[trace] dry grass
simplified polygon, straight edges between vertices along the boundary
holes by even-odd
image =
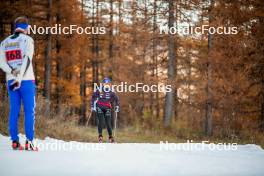
[[[166,129],[162,128],[162,124],[157,123],[155,128],[146,128],[144,124],[137,123],[132,126],[123,128],[118,128],[116,131],[116,138],[118,142],[123,142],[127,143],[136,142],[159,143],[160,141],[177,142],[185,142],[188,140],[193,140],[196,142],[200,142],[204,140],[214,142],[237,143],[241,144],[252,143],[264,146],[264,134],[259,132],[253,131],[242,131],[240,136],[235,136],[231,138],[228,138],[216,135],[212,137],[205,137],[202,132],[196,129],[192,129],[188,128],[185,122],[177,121],[172,125],[174,128],[170,127]],[[48,136],[50,137],[67,141],[96,142],[97,142],[97,128],[94,126],[90,126],[86,127],[78,125],[78,117],[73,115],[69,116],[67,109],[64,109],[62,114],[55,116],[53,112],[51,117],[45,117],[43,112],[43,108],[45,104],[44,100],[42,98],[38,98],[38,105],[36,111],[36,120],[35,125],[36,137],[42,139]],[[0,133],[8,136],[8,114],[9,110],[7,97],[0,104],[0,117],[1,115],[0,124]],[[23,133],[24,131],[23,119],[24,118],[20,118],[19,125],[20,132]],[[104,133],[105,139],[108,136],[105,129]],[[21,115],[23,117],[23,111]]]

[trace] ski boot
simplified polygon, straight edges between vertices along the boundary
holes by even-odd
[[[113,137],[114,136],[109,136],[109,141],[110,143],[114,143],[115,141]]]
[[[99,135],[98,140],[99,143],[102,143],[103,141],[103,136],[101,135]]]
[[[12,146],[13,150],[24,150],[23,146],[17,141],[12,141]]]
[[[28,140],[27,141],[26,139],[25,150],[32,151],[38,151],[38,148],[34,146],[33,142]]]

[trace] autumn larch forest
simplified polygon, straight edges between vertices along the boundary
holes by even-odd
[[[130,142],[158,142],[161,138],[176,141],[189,139],[198,140],[205,139],[236,142],[241,143],[256,143],[264,146],[264,1],[260,0],[177,0],[173,1],[167,0],[66,0],[3,0],[0,4],[0,41],[13,33],[14,27],[14,19],[22,15],[28,17],[31,26],[44,27],[65,26],[76,25],[84,28],[89,27],[89,34],[53,34],[51,30],[47,33],[42,34],[38,33],[29,35],[34,39],[35,49],[33,63],[37,87],[36,136],[41,138],[47,136],[68,140],[87,141],[96,141],[96,115],[91,113],[90,104],[94,83],[100,83],[104,77],[110,77],[114,85],[123,82],[130,84],[142,83],[148,85],[171,84],[171,92],[118,92],[120,103],[120,110],[117,123],[117,133],[119,141]],[[1,84],[0,121],[1,133],[8,135],[8,114],[9,110],[5,74],[1,70],[0,77]],[[225,26],[227,34],[209,33],[190,33],[178,32],[183,28],[188,29],[205,25],[213,27]],[[20,127],[23,128],[23,118],[20,118]]]

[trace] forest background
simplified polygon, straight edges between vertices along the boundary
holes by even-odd
[[[93,141],[97,140],[96,127],[96,118],[93,114],[87,127],[90,111],[90,100],[93,89],[93,83],[99,83],[105,76],[109,76],[115,84],[122,82],[133,84],[139,82],[150,85],[157,84],[171,84],[174,91],[166,93],[158,92],[118,93],[121,103],[121,111],[118,116],[117,136],[119,141],[130,142],[157,142],[161,140],[180,141],[189,139],[196,140],[229,141],[241,143],[256,143],[264,146],[264,2],[260,0],[155,0],[53,0],[1,0],[0,7],[0,41],[12,34],[15,18],[22,15],[27,16],[30,20],[31,25],[42,26],[53,26],[58,23],[63,26],[76,25],[83,27],[106,27],[106,34],[88,34],[55,35],[48,33],[47,35],[31,34],[35,42],[34,68],[37,86],[36,136],[41,138],[47,136],[68,140]],[[160,26],[177,27],[201,26],[201,25],[237,27],[238,33],[234,35],[211,34],[160,34]],[[0,132],[8,135],[8,114],[9,110],[5,76],[1,71]],[[20,128],[23,129],[22,118]]]

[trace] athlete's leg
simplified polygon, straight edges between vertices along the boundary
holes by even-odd
[[[98,106],[97,109],[97,114],[96,112],[97,117],[98,127],[98,132],[99,136],[102,136],[103,124],[104,116],[104,112],[102,110],[102,108],[101,110]]]
[[[34,130],[35,112],[35,82],[30,80],[26,80],[28,81],[22,81],[21,84],[20,91],[23,103],[25,117],[24,124],[25,131],[27,140],[32,141],[34,138]]]
[[[9,102],[10,106],[9,119],[9,131],[11,138],[12,141],[19,141],[18,132],[18,122],[20,110],[21,103],[21,99],[19,90],[14,91],[10,90],[10,87],[9,87],[13,80],[12,81],[8,81],[8,86]]]
[[[111,116],[111,109],[107,108],[109,109],[106,109],[105,116],[106,125],[109,136],[110,137],[112,137],[112,131],[111,118],[112,114]]]

